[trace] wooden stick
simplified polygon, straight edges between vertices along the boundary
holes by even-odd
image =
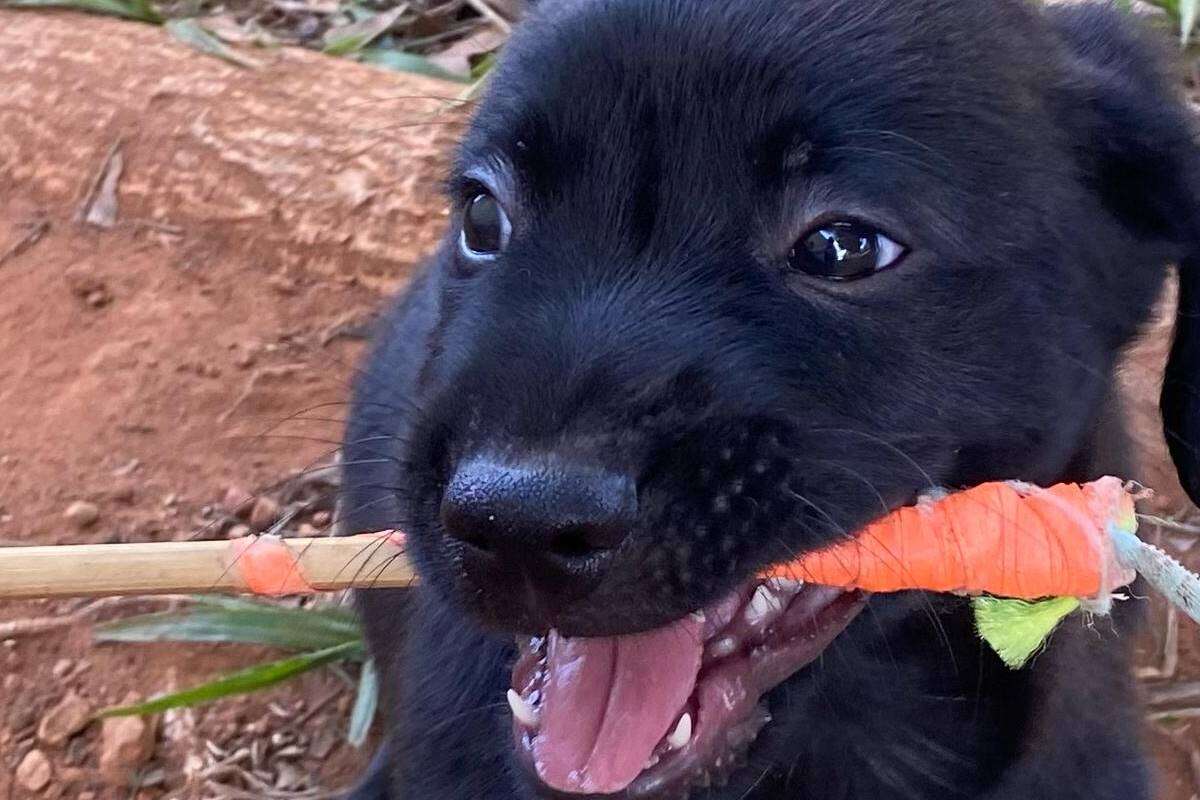
[[[280,539],[268,536],[226,541],[209,541],[20,547],[0,548],[0,599],[18,599],[197,593],[301,594],[357,588],[394,588],[412,585],[415,578],[397,534],[389,532],[346,537]]]

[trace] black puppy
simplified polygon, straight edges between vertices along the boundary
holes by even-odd
[[[1043,484],[1129,472],[1111,385],[1115,359],[1145,319],[1172,262],[1182,262],[1182,309],[1163,399],[1168,436],[1186,488],[1200,498],[1200,262],[1200,159],[1184,112],[1122,11],[1093,6],[1046,7],[1020,0],[544,0],[512,40],[461,148],[449,186],[455,212],[442,248],[392,312],[360,381],[345,444],[344,529],[404,528],[424,582],[414,593],[362,592],[361,606],[385,692],[389,740],[356,798],[495,799],[598,795],[656,798],[1149,798],[1150,782],[1131,693],[1128,648],[1134,603],[1123,603],[1112,623],[1065,626],[1031,668],[1009,672],[979,643],[963,600],[919,593],[872,597],[754,579],[759,568],[837,539],[927,490],[1013,477]]]

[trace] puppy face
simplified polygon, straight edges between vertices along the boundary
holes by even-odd
[[[1104,392],[1114,350],[1101,335],[1088,284],[1123,233],[1094,221],[1104,216],[1077,180],[1061,132],[1036,92],[1039,65],[1023,49],[946,36],[937,19],[903,6],[839,13],[836,4],[630,3],[569,3],[548,9],[517,38],[459,158],[452,184],[456,212],[439,264],[439,319],[415,397],[421,409],[408,455],[419,554],[430,578],[472,606],[490,624],[532,633],[550,626],[578,635],[620,633],[661,625],[731,589],[767,562],[818,546],[934,486],[968,484],[990,478],[1054,479],[1075,452]],[[471,564],[460,542],[440,531],[444,494],[460,466],[481,458],[516,465],[570,462],[630,480],[637,509],[602,574],[540,602]]]
[[[854,617],[865,598],[754,580],[759,568],[840,538],[930,488],[1009,478],[1051,483],[1088,447],[1117,350],[1145,313],[1173,244],[1123,221],[1093,163],[1077,151],[1078,108],[1063,109],[1078,81],[1059,35],[1025,3],[936,2],[567,0],[543,5],[512,42],[458,156],[450,184],[454,211],[444,244],[418,293],[427,323],[398,323],[387,336],[412,338],[404,368],[383,347],[370,368],[377,385],[392,371],[412,376],[404,391],[401,414],[373,413],[367,430],[388,439],[386,485],[423,577],[438,595],[488,629],[525,636],[513,677],[516,750],[540,785],[573,794],[650,795],[720,776],[773,716],[763,696],[800,673]],[[635,691],[655,670],[662,680]]]

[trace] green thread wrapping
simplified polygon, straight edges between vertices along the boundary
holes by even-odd
[[[972,602],[977,630],[981,638],[988,643],[1006,665],[1013,669],[1020,669],[1042,648],[1049,637],[1065,617],[1080,607],[1080,599],[1072,597],[1061,597],[1031,602],[1026,600],[981,596],[973,598]]]

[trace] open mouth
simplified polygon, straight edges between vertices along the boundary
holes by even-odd
[[[508,695],[518,754],[547,787],[572,795],[619,795],[626,798],[647,797],[725,781],[771,717],[762,696],[818,657],[863,607],[867,598],[863,593],[774,579],[752,582],[712,606],[654,631],[610,637],[566,638],[552,630],[547,636],[518,641],[519,654]]]

